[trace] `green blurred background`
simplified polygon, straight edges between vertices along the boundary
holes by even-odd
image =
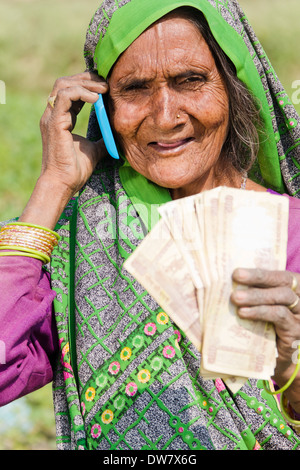
[[[45,108],[46,100],[56,79],[61,76],[70,75],[83,71],[85,66],[82,53],[86,29],[91,17],[101,2],[97,0],[0,0],[0,80],[4,81],[6,86],[6,104],[0,104],[0,220],[6,220],[20,214],[30,195],[39,174],[41,155],[41,145],[39,129],[39,122]],[[253,26],[284,86],[300,113],[300,59],[298,49],[300,41],[300,0],[239,0]],[[52,403],[51,385],[0,409],[0,450],[35,449],[55,449],[55,430]],[[90,107],[86,106],[79,117],[76,132],[84,136]]]

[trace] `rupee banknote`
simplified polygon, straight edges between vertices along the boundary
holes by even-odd
[[[235,268],[258,268],[274,270],[284,270],[286,266],[288,229],[289,205],[288,198],[266,192],[258,192],[224,187],[220,187],[196,195],[169,202],[159,209],[161,217],[159,221],[125,263],[126,270],[143,286],[201,353],[200,374],[207,379],[222,378],[235,393],[247,379],[252,378],[268,380],[274,373],[277,355],[275,330],[272,324],[259,321],[250,321],[239,318],[230,297],[234,288],[244,289],[248,287],[233,285],[232,274]]]

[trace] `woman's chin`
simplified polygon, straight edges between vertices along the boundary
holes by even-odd
[[[144,159],[147,163],[142,163],[136,159],[137,160],[127,158],[129,162],[134,169],[149,180],[161,187],[169,189],[178,189],[198,185],[199,181],[201,186],[202,179],[205,181],[211,169],[208,165],[205,166],[199,157],[196,158],[192,155],[181,155],[176,158],[162,158]]]
[[[188,179],[186,174],[182,175],[152,175],[148,176],[148,180],[149,179],[156,184],[161,187],[169,189],[179,189],[184,187],[192,183],[192,182],[189,178]]]

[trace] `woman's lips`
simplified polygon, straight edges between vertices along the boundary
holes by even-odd
[[[157,151],[166,153],[166,152],[170,153],[172,151],[181,149],[184,146],[195,139],[191,138],[185,138],[187,139],[183,139],[171,142],[165,142],[161,141],[154,142],[150,142],[149,145],[150,146]]]

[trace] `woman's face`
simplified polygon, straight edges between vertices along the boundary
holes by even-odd
[[[143,33],[121,56],[114,67],[109,80],[111,121],[124,154],[132,167],[147,178],[161,186],[182,191],[187,195],[214,187],[220,164],[219,157],[228,132],[229,104],[226,88],[208,46],[196,26],[184,18],[171,13],[156,23]]]

